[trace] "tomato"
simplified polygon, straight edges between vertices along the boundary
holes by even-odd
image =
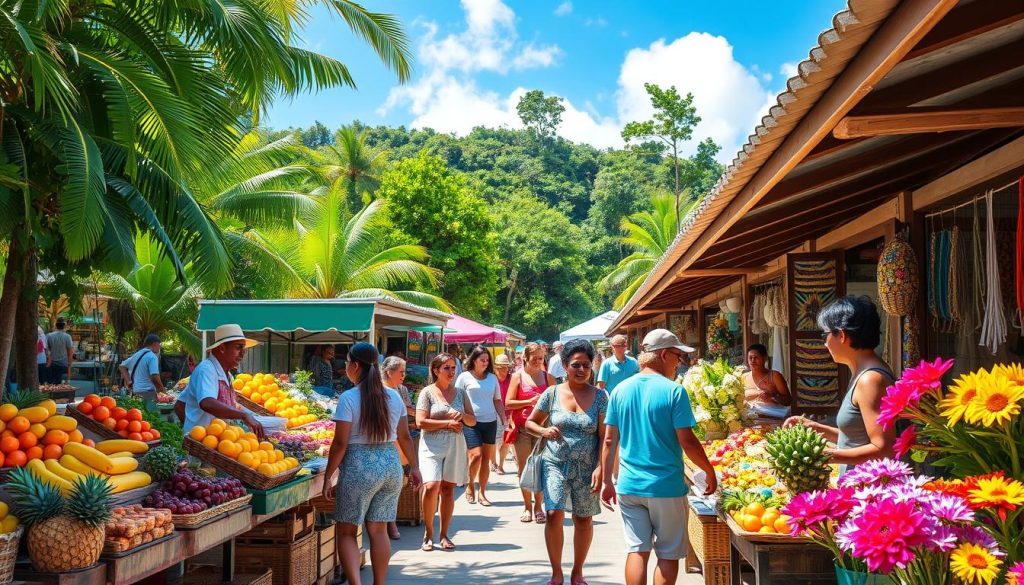
[[[28,458],[25,452],[20,450],[16,450],[7,454],[5,461],[6,465],[12,467],[19,467],[23,466],[28,462]]]
[[[124,419],[127,415],[127,410],[121,407],[115,407],[111,409],[111,416],[116,420],[120,420]]]
[[[127,411],[127,418],[131,421],[142,421],[143,417],[141,410],[133,408]]]
[[[111,417],[109,408],[101,405],[94,408],[92,413],[92,417],[97,421],[104,422]]]
[[[88,415],[93,412],[95,406],[91,402],[87,402],[83,401],[77,407],[78,411],[84,414]]]
[[[117,406],[116,401],[113,397],[109,396],[103,396],[100,400],[100,405],[101,405],[109,409],[113,409]]]
[[[88,403],[93,407],[101,405],[101,399],[98,395],[94,394],[89,394],[83,399],[83,403]]]
[[[21,449],[26,451],[31,448],[38,444],[38,439],[34,433],[28,432],[20,434],[18,438]]]

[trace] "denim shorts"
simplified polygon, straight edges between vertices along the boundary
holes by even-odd
[[[466,445],[468,449],[479,447],[485,444],[492,445],[496,444],[496,440],[498,421],[483,422],[477,421],[475,426],[464,425],[462,430],[466,440]]]

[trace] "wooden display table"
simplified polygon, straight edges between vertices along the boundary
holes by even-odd
[[[738,534],[734,522],[729,521],[730,533],[730,545],[731,585],[744,585],[741,576],[741,566],[745,560],[753,569],[755,576],[754,585],[835,585],[837,581],[834,566],[834,558],[830,551],[809,541],[775,534],[760,535],[748,533],[746,535]]]

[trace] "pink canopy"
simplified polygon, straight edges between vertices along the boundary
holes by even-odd
[[[445,324],[444,343],[503,343],[507,337],[507,333],[486,325],[460,316],[455,315]]]

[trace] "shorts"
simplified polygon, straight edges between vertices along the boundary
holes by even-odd
[[[444,481],[452,484],[465,485],[467,477],[467,465],[466,442],[463,434],[449,431],[426,431],[421,434],[418,453],[421,475],[424,483]]]
[[[477,421],[475,426],[464,425],[462,431],[466,441],[467,450],[479,447],[484,444],[491,445],[495,445],[498,422],[496,421],[485,422]]]
[[[623,525],[627,553],[649,552],[653,549],[660,560],[677,560],[685,557],[687,552],[687,500],[686,496],[674,497],[647,497],[627,495],[619,495],[618,499]]]
[[[335,521],[360,526],[365,522],[393,522],[396,518],[399,497],[403,483],[402,467],[397,449],[393,443],[349,444],[341,465],[336,490]]]
[[[525,429],[521,428],[518,431],[516,440],[513,447],[518,450],[532,451],[540,438],[528,433]]]

